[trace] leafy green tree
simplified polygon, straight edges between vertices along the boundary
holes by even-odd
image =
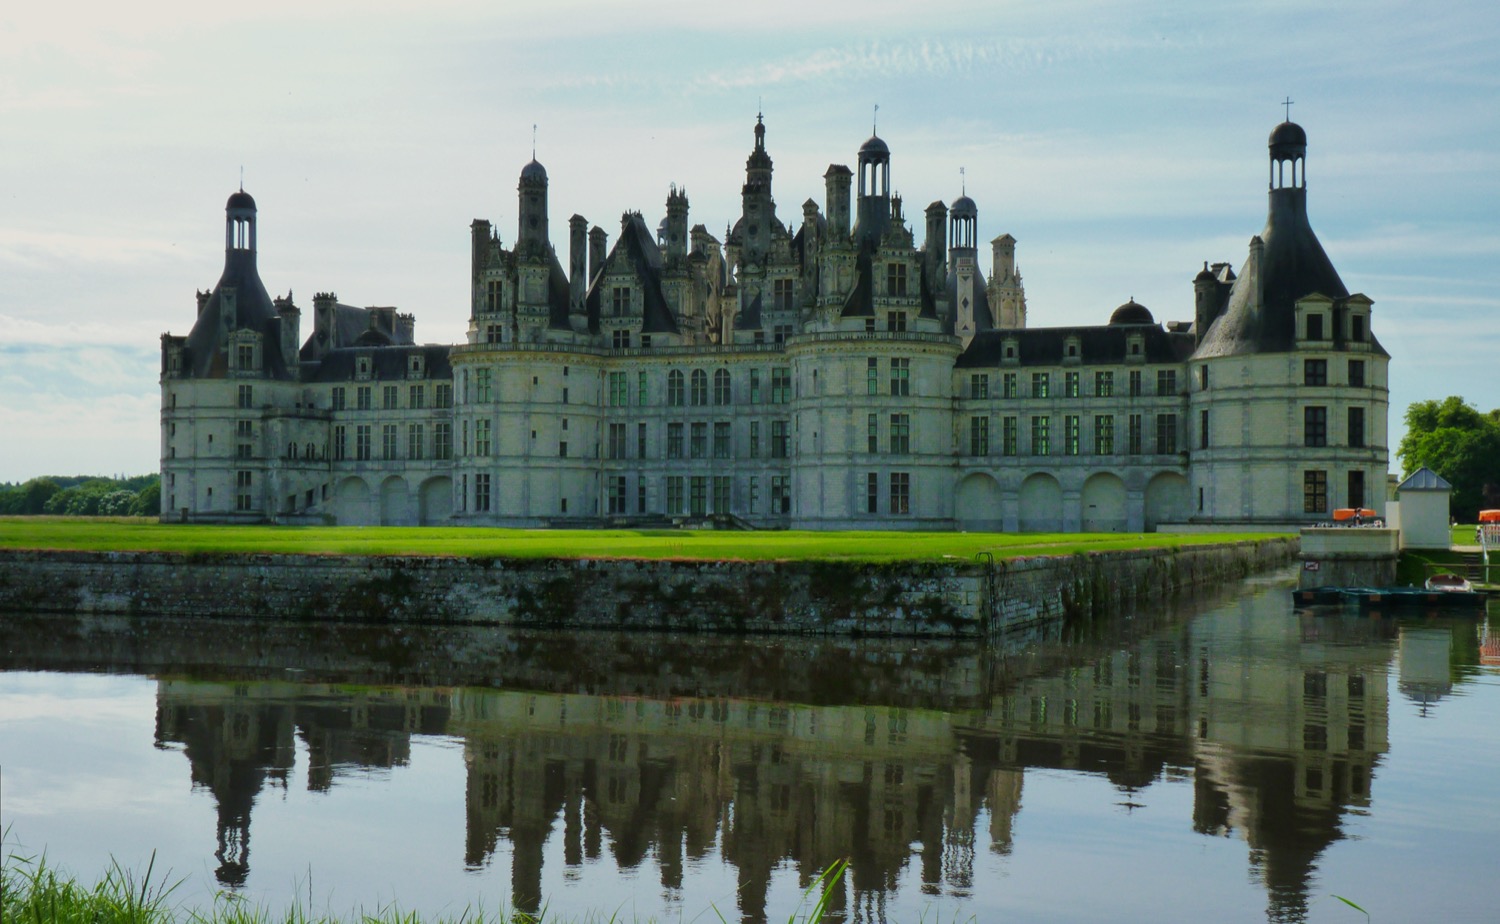
[[[1454,485],[1451,504],[1454,515],[1463,522],[1474,522],[1488,494],[1492,496],[1500,489],[1500,409],[1483,414],[1458,396],[1418,402],[1409,406],[1406,415],[1407,432],[1398,448],[1398,457],[1407,476],[1425,465]]]
[[[149,516],[154,517],[160,515],[161,499],[160,481],[158,477],[144,487],[136,494],[129,515],[138,516]]]

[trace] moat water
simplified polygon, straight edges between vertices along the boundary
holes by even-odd
[[[390,907],[456,917],[466,909],[545,908],[549,921],[615,914],[624,920],[785,922],[816,873],[842,857],[851,862],[828,919],[851,922],[1050,921],[1363,921],[1338,895],[1387,920],[1494,921],[1494,846],[1500,839],[1500,611],[1486,617],[1310,615],[1291,610],[1286,576],[1251,581],[1181,607],[995,643],[542,633],[490,629],[283,625],[149,619],[0,616],[0,819],[6,855],[39,856],[91,882],[113,862],[182,883],[172,897],[190,908],[234,896],[264,907],[347,914]]]

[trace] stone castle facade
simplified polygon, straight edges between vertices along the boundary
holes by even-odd
[[[979,262],[977,205],[968,196],[926,207],[921,247],[891,187],[891,150],[876,136],[859,148],[856,171],[835,163],[824,174],[824,202],[805,201],[795,229],[778,217],[763,121],[757,118],[738,218],[721,241],[690,219],[687,192],[672,187],[655,231],[638,211],[623,215],[616,241],[578,214],[568,220],[566,267],[549,234],[548,173],[533,159],[519,174],[517,239],[509,248],[488,220],[472,223],[470,328],[463,345],[418,345],[412,317],[389,307],[348,307],[328,292],[313,296],[313,332],[303,341],[299,306],[268,294],[256,267],[256,203],[241,189],[227,201],[225,272],[212,292],[201,292],[191,333],[161,338],[163,520],[377,524],[584,525],[726,520],[759,527],[1141,532],[1167,524],[1272,527],[1324,519],[1333,506],[1382,506],[1387,463],[1387,355],[1371,332],[1371,300],[1346,290],[1306,219],[1305,132],[1288,121],[1270,135],[1270,214],[1240,270],[1207,262],[1193,283],[1193,319],[1163,324],[1131,299],[1099,326],[1031,327],[1013,236],[992,240],[988,277]]]

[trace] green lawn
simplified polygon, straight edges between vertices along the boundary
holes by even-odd
[[[746,532],[683,530],[531,530],[466,527],[312,527],[164,525],[150,519],[41,517],[0,517],[0,548],[70,550],[463,556],[468,557],[676,559],[691,560],[757,560],[936,561],[953,558],[971,562],[982,551],[1003,558],[1121,549],[1175,547],[1264,538],[1269,534],[1036,534],[772,531]]]

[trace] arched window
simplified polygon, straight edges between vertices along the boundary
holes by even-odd
[[[721,368],[714,373],[714,388],[713,403],[718,406],[729,405],[731,401],[731,383],[730,374],[727,369]]]
[[[671,406],[681,406],[685,404],[685,396],[684,377],[682,371],[673,369],[669,372],[667,382],[667,403]]]
[[[696,406],[704,406],[708,404],[708,378],[705,370],[697,369],[692,371],[691,378],[691,405]]]

